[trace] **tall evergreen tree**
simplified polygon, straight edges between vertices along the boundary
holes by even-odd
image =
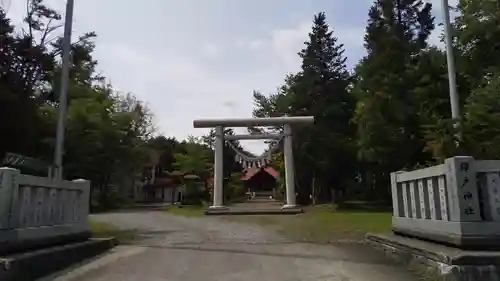
[[[350,129],[348,125],[351,115],[353,106],[353,99],[347,90],[351,80],[351,76],[346,67],[346,58],[344,55],[344,47],[333,34],[326,21],[326,17],[324,13],[320,13],[315,16],[312,31],[309,35],[309,41],[305,43],[305,48],[298,54],[302,59],[301,71],[297,78],[297,83],[308,90],[295,92],[295,98],[292,103],[292,111],[297,111],[298,114],[304,110],[303,106],[309,104],[310,114],[314,115],[319,125],[327,125],[330,130],[334,130],[337,133],[348,133]]]
[[[459,78],[466,78],[459,89],[460,102],[464,105],[461,124],[462,136],[459,149],[450,149],[450,145],[442,147],[440,153],[443,157],[448,157],[460,152],[480,159],[495,159],[500,157],[500,151],[497,147],[500,130],[498,123],[498,115],[500,108],[499,98],[500,74],[500,56],[497,51],[500,46],[500,32],[497,25],[500,20],[500,7],[496,1],[482,1],[460,0],[457,6],[458,14],[453,24],[455,31],[455,47],[457,51]],[[449,137],[450,131],[446,134],[442,134],[441,138]]]
[[[10,138],[3,139],[0,148],[0,159],[8,151],[38,157],[43,145],[32,141],[40,135],[43,122],[37,114],[36,110],[40,100],[39,92],[43,92],[41,85],[45,85],[51,82],[51,73],[55,65],[54,59],[44,46],[36,45],[33,41],[32,36],[39,35],[36,28],[31,34],[17,34],[5,11],[0,6],[0,125],[0,131]],[[50,17],[38,10],[33,11],[41,14],[33,22],[34,24],[43,19]]]
[[[310,193],[323,198],[327,197],[325,193],[330,194],[329,190],[339,191],[345,188],[355,170],[352,155],[353,150],[351,146],[354,129],[350,121],[354,106],[354,100],[348,89],[351,82],[351,76],[346,67],[346,58],[344,54],[344,47],[333,34],[326,21],[325,13],[320,13],[314,17],[312,30],[309,36],[309,41],[305,43],[305,48],[298,54],[302,59],[302,71],[298,75],[296,84],[297,90],[291,90],[295,94],[291,104],[291,110],[296,110],[296,114],[304,113],[315,116],[316,122],[315,126],[303,129],[302,134],[298,133],[296,145],[302,165],[297,167],[311,171],[298,178],[305,196]],[[303,105],[308,106],[309,110],[303,110]]]
[[[370,10],[365,39],[365,45],[368,55],[361,61],[356,70],[358,80],[353,91],[358,95],[356,118],[358,126],[359,157],[368,164],[369,169],[368,173],[375,176],[375,180],[370,176],[366,180],[370,186],[374,183],[383,189],[384,193],[388,196],[388,185],[389,173],[409,165],[414,165],[426,159],[422,152],[425,144],[421,135],[420,123],[418,111],[419,106],[415,91],[420,85],[421,72],[419,66],[419,59],[423,51],[427,46],[427,40],[434,27],[433,18],[431,14],[431,4],[425,4],[420,0],[376,0]]]
[[[441,115],[442,119],[436,118],[434,126],[430,127],[426,135],[429,150],[433,152],[435,158],[441,160],[458,154],[469,155],[480,158],[496,158],[498,154],[495,144],[498,136],[499,129],[497,123],[498,101],[498,91],[500,70],[499,66],[500,60],[497,50],[499,46],[500,32],[497,27],[500,19],[500,6],[494,1],[482,1],[460,0],[457,7],[458,15],[453,22],[454,32],[454,46],[456,51],[458,85],[460,105],[463,105],[462,114],[460,147],[456,147],[456,131],[449,119],[449,114]]]
[[[355,128],[350,121],[354,107],[355,102],[348,90],[351,80],[351,76],[346,66],[343,46],[333,34],[328,24],[324,12],[315,15],[311,32],[303,50],[299,52],[302,62],[300,72],[286,77],[284,85],[280,88],[279,92],[267,98],[259,93],[254,93],[254,100],[256,105],[254,116],[258,117],[284,114],[296,116],[305,115],[313,115],[316,121],[314,127],[294,128],[294,148],[299,201],[306,202],[311,194],[320,198],[328,198],[331,193],[330,189],[340,190],[350,178],[350,172],[354,170],[350,164],[353,157],[352,139]]]
[[[461,91],[462,103],[464,103],[469,93],[476,87],[484,85],[492,78],[492,74],[499,69],[500,61],[500,55],[497,50],[500,48],[500,31],[498,28],[498,23],[500,19],[500,5],[495,1],[486,1],[460,0],[457,7],[458,15],[453,24],[455,31],[455,46],[458,51],[458,64],[459,70],[467,78],[468,88]]]

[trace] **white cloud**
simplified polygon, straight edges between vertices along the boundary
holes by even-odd
[[[303,47],[303,43],[307,40],[308,33],[310,32],[311,26],[311,22],[302,23],[294,28],[276,29],[271,32],[271,46],[275,56],[281,60],[281,61],[287,69],[294,70],[300,65],[300,59],[297,54]]]
[[[258,39],[239,39],[235,41],[234,42],[234,46],[239,49],[244,51],[248,50],[253,51],[257,51],[266,50],[269,46],[270,41],[269,43],[265,38],[262,38]]]
[[[300,65],[300,58],[297,53],[304,48],[304,44],[308,39],[308,35],[311,30],[311,23],[304,22],[293,28],[281,29],[277,29],[271,32],[272,35],[271,44],[275,56],[280,59],[284,66],[290,71],[296,70]],[[363,41],[365,30],[365,26],[339,26],[333,28],[333,35],[338,38],[338,43],[344,44],[345,54],[347,56],[349,66],[353,65],[360,59],[364,52],[363,45]]]
[[[223,50],[220,46],[210,43],[205,43],[207,44],[203,44],[202,47],[201,51],[203,55],[210,58],[214,58],[221,54]]]
[[[97,48],[101,63],[100,66],[106,68],[106,72],[114,76],[114,72],[127,73],[126,78],[114,79],[113,83],[120,85],[126,84],[135,87],[121,90],[139,93],[142,100],[149,101],[149,105],[155,114],[157,123],[160,131],[168,135],[174,135],[179,138],[183,138],[189,135],[199,135],[208,131],[192,128],[192,120],[200,118],[239,118],[250,117],[252,107],[251,94],[253,87],[252,77],[247,80],[236,76],[231,78],[212,71],[209,65],[205,65],[186,56],[167,52],[160,54],[144,53],[124,45],[104,45]],[[257,153],[261,152],[265,147],[262,142],[246,143],[247,149]],[[246,131],[242,128],[236,131],[240,132]]]
[[[175,0],[148,0],[146,5],[123,5],[117,0],[108,0],[101,3],[96,0],[77,1],[75,8],[74,37],[88,30],[95,30],[98,35],[95,57],[99,62],[98,70],[108,77],[118,90],[135,94],[139,99],[147,101],[154,114],[159,130],[167,135],[183,138],[190,134],[199,135],[207,131],[193,128],[192,121],[197,118],[250,117],[253,105],[251,92],[255,89],[267,94],[281,84],[286,73],[299,70],[300,60],[297,54],[303,47],[311,27],[311,12],[301,9],[299,2],[289,6],[290,12],[277,9],[266,18],[264,13],[257,18],[240,8],[247,2],[228,1],[202,2],[185,0],[181,6]],[[333,25],[334,33],[345,46],[348,63],[353,66],[364,53],[363,38],[366,18],[347,19],[337,12],[333,12],[335,19],[344,18]],[[10,16],[16,19],[14,23],[20,23],[25,13],[25,0],[11,0]],[[257,154],[265,147],[261,141],[243,141],[243,146]],[[66,0],[45,0],[47,4],[63,12]],[[319,11],[333,8],[320,1],[312,1]],[[273,9],[260,0],[250,6],[262,9]],[[130,21],[129,14],[134,14],[134,25],[123,28]],[[368,8],[355,5],[360,9]]]
[[[212,70],[211,66],[182,53],[167,49],[158,54],[134,49],[127,45],[98,45],[99,64],[113,77],[123,77],[123,72],[127,69],[127,81],[114,81],[118,84],[133,85],[134,88],[123,89],[140,94],[141,99],[150,101],[150,106],[155,114],[158,125],[163,133],[175,135],[180,138],[185,137],[189,134],[199,134],[207,131],[192,128],[192,120],[199,118],[231,118],[250,117],[252,108],[251,91],[257,89],[266,93],[278,87],[287,72],[297,71],[300,66],[300,59],[297,53],[304,45],[311,27],[311,23],[301,23],[294,27],[271,30],[266,37],[250,40],[237,40],[234,44],[249,49],[260,49],[252,55],[266,58],[270,65],[263,65],[255,71],[241,70],[231,74],[223,74]],[[339,37],[340,42],[345,44],[347,50],[354,49],[362,45],[364,28],[348,28],[335,29],[335,35]],[[244,141],[241,145],[255,153],[260,153],[265,147],[262,141]],[[218,46],[206,44],[201,47],[208,54],[215,55]],[[237,132],[243,133],[245,129],[241,128]]]
[[[0,8],[1,8],[5,11],[9,11],[10,9],[12,0],[0,0]]]
[[[258,40],[254,40],[250,42],[249,41],[248,47],[253,50],[259,50],[261,49],[266,45],[264,41]]]

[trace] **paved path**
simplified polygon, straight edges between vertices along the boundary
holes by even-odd
[[[322,245],[291,242],[258,226],[227,222],[215,217],[189,218],[176,216],[162,212],[142,211],[97,215],[93,219],[109,222],[126,229],[134,228],[140,230],[144,238],[133,245],[120,246],[100,258],[56,279],[58,281],[68,280],[77,281],[157,281],[161,280],[178,281],[249,281],[261,280],[278,281],[383,281],[415,280],[409,274],[389,262],[381,255],[365,245],[357,244]]]

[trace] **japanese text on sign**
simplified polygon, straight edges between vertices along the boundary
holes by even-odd
[[[470,167],[469,163],[465,162],[460,164],[460,170],[464,172],[465,172],[469,171]]]
[[[472,193],[470,192],[465,192],[463,195],[464,200],[469,200],[473,198]]]
[[[464,211],[465,215],[474,215],[475,213],[474,207],[473,209],[471,206],[468,206]]]

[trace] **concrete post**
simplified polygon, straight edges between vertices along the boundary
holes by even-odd
[[[67,103],[70,60],[72,27],[74,8],[74,0],[68,0],[66,4],[66,10],[64,28],[64,36],[62,39],[62,62],[61,69],[60,92],[56,132],[56,144],[54,158],[54,166],[57,179],[61,180],[63,176],[63,166],[64,142],[68,102]]]
[[[400,172],[394,172],[390,174],[391,180],[391,191],[393,202],[393,216],[396,217],[404,217],[403,189],[402,186],[398,186],[397,180],[396,178],[398,173],[402,173]],[[406,185],[405,188],[406,190]]]
[[[217,126],[215,129],[215,140],[214,175],[213,201],[213,205],[209,207],[212,209],[217,209],[224,208],[223,201],[223,160],[224,138],[224,128],[221,126]]]
[[[494,221],[499,222],[500,220],[500,177],[498,173],[495,172],[491,173],[486,173],[486,177],[483,180],[483,193],[484,211],[486,220]]]
[[[482,220],[480,213],[478,190],[476,179],[477,175],[475,167],[475,162],[474,158],[467,156],[456,156],[456,157],[445,159],[446,171],[446,178],[448,198],[449,214],[449,220],[455,222],[473,222]]]
[[[292,142],[292,130],[290,124],[284,124],[284,156],[286,189],[286,203],[282,208],[292,208],[296,207],[296,201],[294,171],[293,153]]]
[[[18,179],[20,175],[20,171],[16,169],[6,167],[2,167],[0,170],[0,229],[4,229],[13,228],[16,218],[17,205],[18,185]]]
[[[452,24],[450,20],[449,5],[449,0],[442,0],[442,6],[444,26],[444,34],[445,44],[447,59],[447,64],[449,84],[449,92],[452,118],[455,120],[459,118],[460,114],[459,99],[457,91],[456,72],[455,61],[453,51],[453,45]]]
[[[81,186],[82,193],[80,199],[78,203],[79,205],[77,209],[78,211],[78,221],[87,222],[89,213],[91,197],[90,191],[91,187],[90,188],[91,183],[90,181],[83,179],[77,179],[72,181],[80,186]]]

